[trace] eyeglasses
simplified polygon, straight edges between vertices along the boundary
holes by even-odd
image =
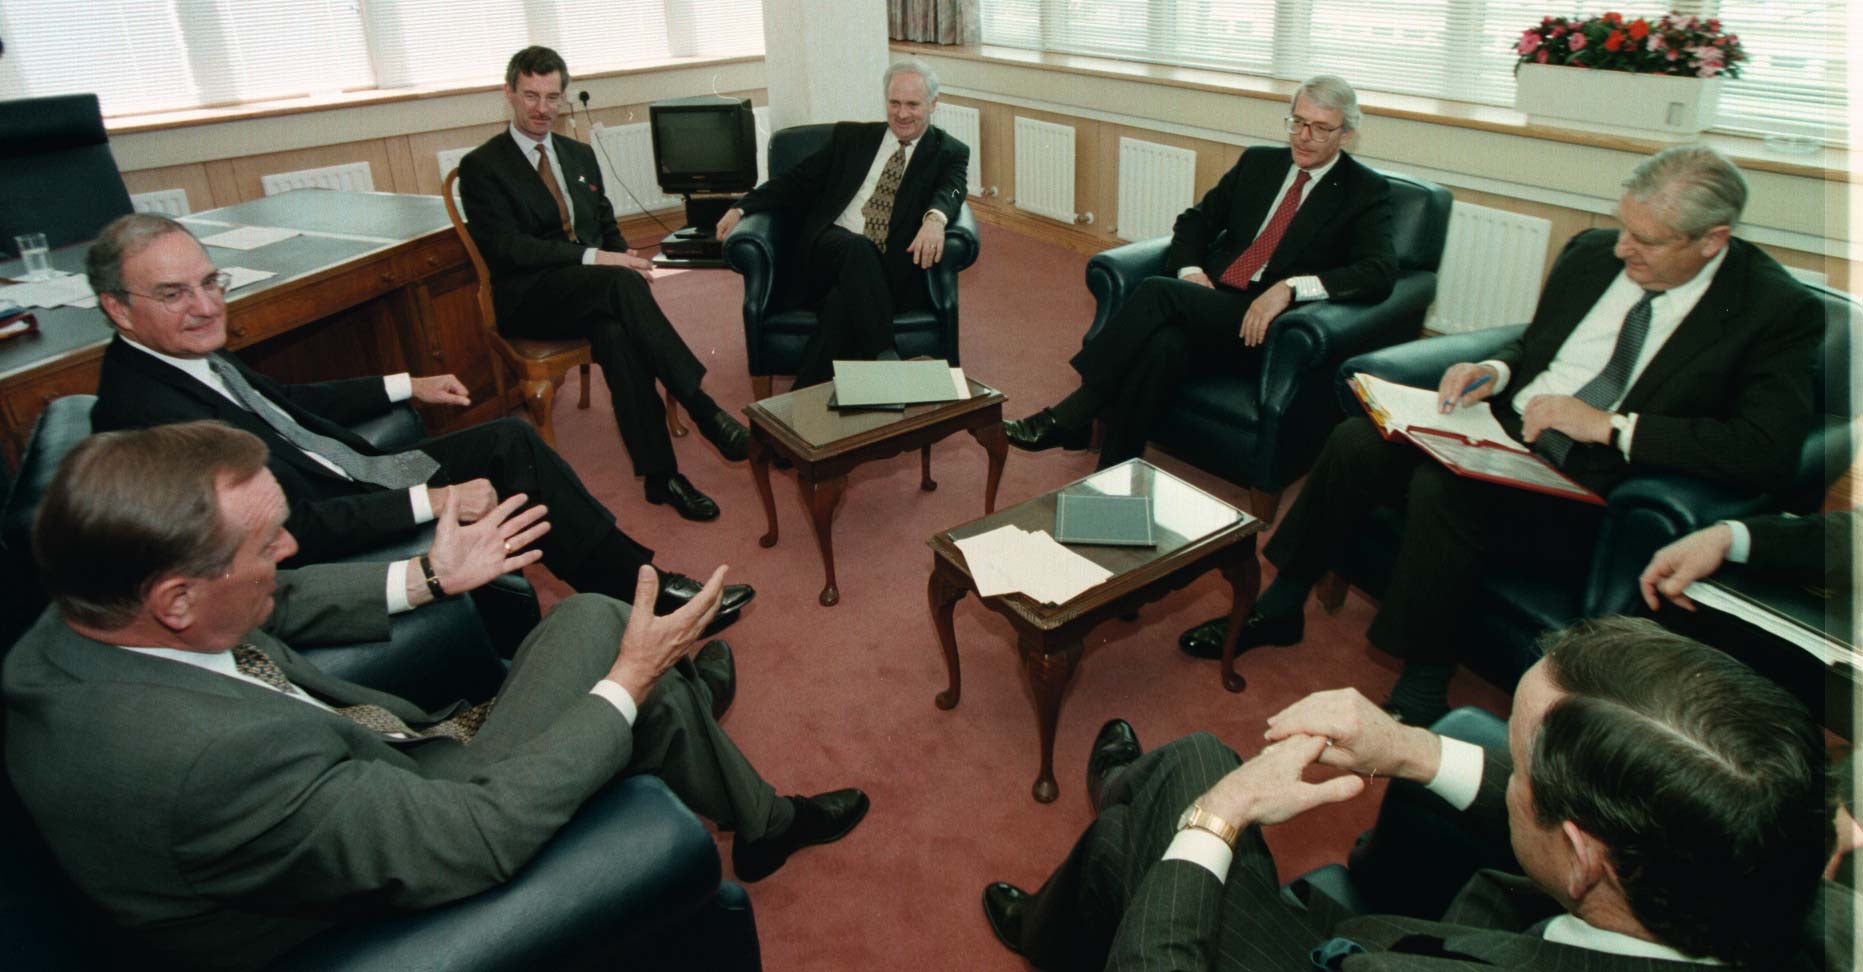
[[[562,93],[553,93],[546,95],[540,95],[535,92],[527,91],[521,93],[520,97],[526,106],[534,109],[543,103],[552,109],[559,108],[565,97]]]
[[[180,311],[192,302],[197,292],[203,293],[215,301],[223,300],[232,280],[231,273],[219,271],[203,279],[198,286],[185,284],[166,284],[158,287],[154,293],[141,293],[124,289],[123,294],[154,300],[171,312]]]
[[[1306,129],[1311,138],[1321,141],[1327,141],[1339,135],[1343,131],[1343,127],[1325,126],[1293,116],[1284,117],[1284,127],[1290,135],[1297,133],[1302,129]]]

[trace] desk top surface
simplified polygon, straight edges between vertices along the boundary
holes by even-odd
[[[441,199],[436,196],[303,189],[194,214],[181,219],[198,236],[209,236],[235,226],[256,226],[299,230],[301,234],[257,249],[241,250],[207,247],[208,255],[218,267],[239,266],[272,272],[276,275],[229,293],[229,312],[236,315],[242,303],[309,275],[451,227]],[[37,333],[0,342],[0,379],[10,378],[67,354],[103,347],[112,333],[101,309],[68,307],[34,309],[40,325]],[[89,242],[56,249],[50,256],[55,269],[81,274]],[[24,270],[20,260],[0,261],[0,277],[12,277]]]

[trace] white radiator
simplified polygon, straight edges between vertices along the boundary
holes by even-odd
[[[1015,158],[1015,196],[1012,202],[1019,209],[1072,224],[1078,219],[1075,207],[1075,130],[1070,126],[1016,116],[1014,120]]]
[[[190,207],[185,189],[168,189],[136,194],[131,195],[133,210],[139,213],[158,213],[175,217],[189,215]]]
[[[593,133],[598,159],[607,187],[607,194],[616,214],[623,217],[649,211],[657,211],[681,206],[681,197],[663,195],[660,191],[654,164],[651,132],[647,122],[613,126],[600,126]]]
[[[968,176],[967,192],[971,195],[981,196],[983,190],[981,173],[982,169],[980,141],[980,111],[973,107],[940,103],[934,111],[932,122],[969,147]]]
[[[374,188],[370,165],[366,161],[333,166],[265,175],[261,179],[264,194],[269,196],[301,188],[316,188],[345,191],[373,192]]]
[[[1140,241],[1170,234],[1177,216],[1193,204],[1196,151],[1122,136],[1119,141],[1116,236],[1129,241]]]
[[[1424,323],[1426,328],[1443,333],[1462,332],[1525,322],[1531,318],[1540,290],[1551,229],[1549,220],[1457,201],[1453,206],[1435,300]]]
[[[768,106],[753,107],[756,142],[756,155],[758,163],[758,185],[769,180],[768,161],[768,147],[771,135],[770,119]]]

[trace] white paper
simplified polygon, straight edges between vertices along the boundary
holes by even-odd
[[[970,396],[968,385],[961,367],[952,366],[950,369],[953,381],[953,387],[957,400],[967,400]]]
[[[267,227],[243,226],[200,238],[199,242],[206,246],[237,250],[248,250],[255,249],[299,235],[298,230]]]
[[[1354,376],[1373,404],[1385,413],[1388,431],[1406,431],[1413,427],[1437,430],[1462,436],[1473,443],[1488,442],[1527,452],[1526,447],[1509,435],[1494,417],[1488,402],[1484,401],[1469,407],[1459,407],[1447,414],[1439,412],[1440,401],[1437,391],[1398,384],[1361,372]]]
[[[1060,544],[1044,531],[1025,531],[1012,525],[1005,526],[955,542],[965,558],[967,566],[980,596],[988,597],[1020,592],[1042,603],[1061,604],[1109,579],[1111,572]]]
[[[235,266],[222,269],[231,275],[232,280],[229,286],[229,291],[234,290],[276,276],[276,272]]]
[[[94,307],[96,302],[86,276],[77,274],[63,274],[52,279],[20,283],[0,288],[0,300],[10,301],[26,307],[52,308],[67,305],[85,307]]]
[[[1684,589],[1684,595],[1697,604],[1715,609],[1738,618],[1776,637],[1796,645],[1818,658],[1827,666],[1840,663],[1858,668],[1858,654],[1839,643],[1768,611],[1708,581],[1696,581]]]

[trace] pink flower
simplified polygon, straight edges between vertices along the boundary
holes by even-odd
[[[1542,40],[1541,36],[1535,30],[1528,30],[1523,33],[1517,46],[1517,53],[1523,56],[1531,54],[1540,47]]]
[[[1548,63],[1549,57],[1549,51],[1542,49],[1536,54],[1536,62],[1540,64],[1544,64]]]
[[[1666,52],[1666,59],[1671,62],[1679,60],[1680,56],[1679,52],[1673,49],[1671,49]]]
[[[1665,46],[1661,34],[1651,34],[1648,38],[1645,45],[1647,51],[1651,52],[1655,52],[1663,50]]]
[[[1569,42],[1569,47],[1571,51],[1575,53],[1584,49],[1586,45],[1587,41],[1586,35],[1581,32],[1574,31],[1571,35]]]

